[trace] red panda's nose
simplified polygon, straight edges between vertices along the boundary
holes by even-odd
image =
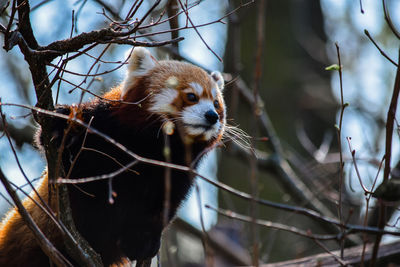
[[[216,123],[218,121],[219,117],[219,116],[216,112],[212,110],[208,110],[205,114],[205,117],[208,123],[210,123],[212,125]]]

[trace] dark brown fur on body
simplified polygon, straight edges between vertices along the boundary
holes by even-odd
[[[159,249],[161,232],[163,228],[162,221],[162,206],[164,198],[164,168],[145,164],[139,164],[133,167],[137,175],[127,171],[112,180],[112,189],[116,194],[113,205],[109,203],[109,187],[108,180],[83,184],[79,184],[80,190],[73,186],[69,186],[71,203],[75,222],[78,229],[95,249],[102,255],[105,264],[111,263],[123,255],[133,259],[141,259],[154,256]],[[94,110],[86,109],[83,114],[86,121],[93,115],[92,127],[108,135],[139,155],[152,159],[165,160],[162,154],[164,143],[163,136],[160,132],[161,123],[149,117],[148,125],[144,127],[128,127],[120,123],[112,114],[107,114],[109,109],[107,104],[96,106]],[[71,177],[79,178],[107,174],[122,168],[106,156],[93,151],[84,151],[80,156],[72,172]],[[192,181],[187,173],[172,171],[171,203],[170,218],[174,215],[177,208],[186,195],[191,185]],[[121,164],[125,165],[134,160],[112,145],[95,135],[89,134],[86,140],[85,147],[94,148],[118,160]],[[70,159],[74,157],[80,148],[84,134],[83,128],[79,136],[75,135],[67,141],[67,148],[63,158],[64,166],[68,169],[70,165]],[[178,134],[174,134],[171,138],[172,163],[186,165],[184,159],[185,151]],[[196,146],[193,157],[205,147],[205,144]],[[96,121],[96,117],[108,118],[111,123]],[[87,193],[83,194],[81,190]]]
[[[128,170],[110,179],[68,186],[71,207],[76,227],[82,235],[101,256],[105,266],[124,261],[126,257],[132,260],[146,259],[155,255],[159,249],[161,236],[163,229],[163,211],[165,183],[165,168],[143,163],[138,163]],[[184,130],[179,129],[179,121],[174,120],[174,114],[156,113],[149,111],[149,107],[154,104],[149,96],[159,93],[165,84],[165,79],[171,76],[180,80],[176,102],[170,104],[176,110],[195,104],[188,103],[182,91],[190,87],[188,83],[194,81],[204,87],[204,98],[212,98],[211,89],[215,85],[210,75],[198,68],[185,63],[173,62],[159,63],[146,75],[139,76],[129,85],[134,89],[127,91],[123,98],[124,101],[137,102],[137,104],[127,104],[99,99],[84,103],[78,107],[64,105],[57,107],[56,112],[67,115],[77,112],[85,123],[91,122],[90,126],[107,135],[142,157],[164,161],[163,151],[165,143],[162,126],[166,118],[175,121],[175,132],[169,138],[172,164],[189,165],[187,159],[194,160],[205,150],[220,140],[223,130],[218,130],[217,135],[208,138],[196,137],[186,147],[182,139],[187,137]],[[116,171],[135,160],[102,138],[80,126],[74,124],[67,133],[62,159],[66,174],[71,169],[71,178],[82,178],[108,174]],[[45,266],[49,264],[49,260],[39,248],[30,231],[24,224],[16,210],[10,212],[0,229],[0,266]],[[171,183],[169,220],[173,219],[179,206],[186,197],[193,181],[189,173],[171,170]],[[33,216],[38,225],[65,255],[65,251],[59,232],[44,213],[29,200],[25,200],[24,205]],[[59,146],[69,125],[69,121],[54,117],[52,142]],[[102,96],[110,100],[122,100],[123,89],[121,85]],[[216,106],[215,110],[223,128],[225,120],[222,96],[217,95],[222,107]],[[47,199],[47,175],[38,190],[43,199]],[[72,169],[71,164],[83,146],[90,149],[83,149]],[[110,192],[113,192],[113,204],[110,203]],[[85,144],[82,143],[87,133]]]

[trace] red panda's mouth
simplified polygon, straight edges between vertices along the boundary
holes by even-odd
[[[203,124],[198,124],[184,123],[183,126],[185,129],[185,134],[190,138],[203,141],[209,141],[213,139],[211,138],[216,138],[221,129],[219,126],[218,128],[216,124],[211,125]]]
[[[199,128],[206,130],[204,131],[207,131],[212,129],[212,125],[195,124],[194,124],[182,124],[186,127]]]

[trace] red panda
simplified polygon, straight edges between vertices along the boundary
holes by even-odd
[[[222,139],[226,123],[225,106],[222,94],[224,83],[222,76],[219,72],[207,73],[200,68],[184,62],[165,60],[157,61],[147,49],[138,47],[134,49],[131,55],[125,80],[118,86],[102,96],[78,106],[61,105],[56,108],[57,113],[69,115],[77,109],[83,121],[117,141],[133,152],[143,157],[164,161],[165,138],[161,128],[167,123],[174,126],[168,134],[170,150],[170,162],[181,165],[189,165],[196,158],[195,166],[205,153]],[[143,260],[154,256],[159,250],[162,232],[165,227],[163,219],[163,208],[165,192],[165,167],[138,163],[128,170],[109,180],[101,180],[68,187],[73,218],[78,230],[100,256],[105,266],[119,263],[125,260]],[[54,117],[52,142],[59,146],[64,138],[64,148],[62,156],[62,164],[72,179],[88,177],[111,173],[130,163],[133,159],[122,153],[113,145],[81,126],[73,125],[69,131],[64,131],[71,122]],[[49,260],[41,250],[16,209],[12,209],[0,225],[0,266],[49,266]],[[178,208],[187,195],[194,178],[186,172],[171,170],[170,204],[168,221],[172,220]],[[42,230],[61,252],[65,253],[60,233],[47,216],[31,200],[26,199],[23,204]],[[47,175],[37,189],[42,198],[47,200]],[[115,194],[112,205],[109,200],[110,185]]]

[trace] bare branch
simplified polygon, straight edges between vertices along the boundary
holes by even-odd
[[[220,208],[216,208],[209,205],[205,205],[205,207],[215,211],[219,214],[229,218],[236,219],[244,222],[251,223],[255,223],[258,225],[278,230],[286,231],[300,236],[312,239],[321,240],[340,240],[341,236],[337,234],[335,235],[324,235],[312,234],[311,230],[305,231],[292,226],[288,226],[284,224],[279,223],[275,223],[270,221],[258,219],[255,220],[251,217],[239,214],[235,212],[229,210],[225,210]]]
[[[379,51],[384,57],[390,61],[393,65],[398,66],[398,64],[391,59],[378,45],[372,37],[367,30],[364,30],[365,35],[366,35]]]
[[[400,39],[400,34],[394,25],[391,19],[389,12],[387,8],[386,0],[382,0],[383,8],[386,21],[389,27],[395,36],[399,39]]]
[[[291,260],[283,262],[273,263],[260,266],[263,267],[291,267],[304,266],[308,267],[317,266],[337,266],[338,264],[335,259],[331,254],[339,255],[341,251],[332,251],[334,252],[314,255],[299,259]],[[366,245],[365,262],[360,257],[363,246],[358,246],[345,249],[344,253],[345,255],[343,259],[349,266],[357,266],[364,262],[364,264],[370,263],[371,256],[372,252],[372,244]],[[382,245],[378,255],[379,259],[377,263],[381,266],[385,266],[389,262],[397,262],[400,251],[400,243],[398,240],[397,242],[389,243]]]

